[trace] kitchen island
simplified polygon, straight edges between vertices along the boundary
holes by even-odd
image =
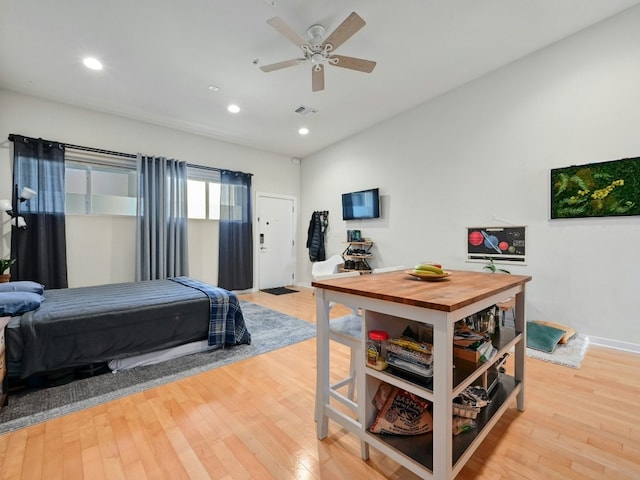
[[[368,458],[368,446],[374,447],[421,477],[442,480],[454,478],[514,399],[518,410],[525,410],[525,363],[526,341],[525,286],[532,278],[528,276],[494,274],[481,272],[451,271],[449,277],[436,281],[427,281],[413,277],[402,271],[371,275],[315,281],[317,317],[317,372],[316,403],[317,435],[320,440],[327,437],[329,419],[338,423],[363,441],[362,457]],[[353,319],[362,322],[362,349],[364,353],[366,332],[373,330],[386,330],[391,337],[401,335],[407,326],[418,332],[422,325],[433,329],[433,376],[430,382],[425,383],[389,370],[380,371],[366,366],[364,354],[356,373],[357,419],[330,402],[329,311],[333,302],[361,311],[362,315]],[[382,381],[420,396],[432,403],[433,432],[415,436],[399,436],[370,433],[369,429],[377,413],[371,401]],[[515,297],[515,328],[501,327],[492,338],[498,353],[490,361],[469,367],[454,361],[454,323],[511,297]],[[477,384],[503,355],[513,350],[515,355],[513,375],[500,375],[497,387],[492,392],[491,402],[477,419],[477,428],[454,437],[452,433],[452,400],[469,386]]]

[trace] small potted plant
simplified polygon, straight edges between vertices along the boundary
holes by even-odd
[[[510,271],[509,271],[505,269],[499,268],[496,266],[492,257],[485,257],[485,259],[488,263],[482,268],[488,270],[492,273],[496,273],[498,272],[506,274],[510,274]]]
[[[6,259],[0,259],[0,283],[4,283],[9,281],[11,275],[8,273],[4,273],[15,263],[15,259],[12,259],[8,258]]]

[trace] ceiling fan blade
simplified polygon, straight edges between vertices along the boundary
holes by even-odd
[[[332,65],[339,67],[346,68],[363,72],[367,73],[371,73],[376,66],[376,62],[372,61],[348,56],[336,55],[332,55],[330,59],[338,59],[338,63],[329,63]]]
[[[302,62],[307,61],[304,59],[292,59],[267,65],[261,66],[260,69],[265,72],[270,72],[276,70],[282,69],[288,67],[297,65]]]
[[[279,17],[274,17],[267,20],[267,23],[288,39],[297,46],[300,47],[308,42],[287,24]]]
[[[319,65],[320,68],[316,71],[315,66],[312,66],[312,91],[315,92],[324,90],[324,65]]]
[[[362,28],[365,26],[366,22],[356,13],[352,12],[327,38],[322,45],[331,44],[334,51],[347,40]]]

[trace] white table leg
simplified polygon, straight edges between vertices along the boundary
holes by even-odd
[[[515,316],[515,330],[523,333],[523,340],[515,346],[516,352],[514,378],[520,382],[521,388],[516,398],[517,408],[520,411],[524,411],[526,407],[525,402],[525,383],[526,351],[526,324],[525,301],[525,294],[524,290],[516,295]]]
[[[325,406],[329,401],[329,310],[330,312],[329,302],[325,300],[325,292],[321,289],[316,289],[316,294],[317,350],[317,359],[316,408],[315,416],[317,424],[317,437],[322,440],[328,436],[328,418],[325,413]]]

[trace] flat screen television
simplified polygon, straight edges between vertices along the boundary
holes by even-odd
[[[379,189],[375,188],[361,191],[342,194],[342,212],[343,220],[366,219],[376,218],[380,217],[379,198]]]

